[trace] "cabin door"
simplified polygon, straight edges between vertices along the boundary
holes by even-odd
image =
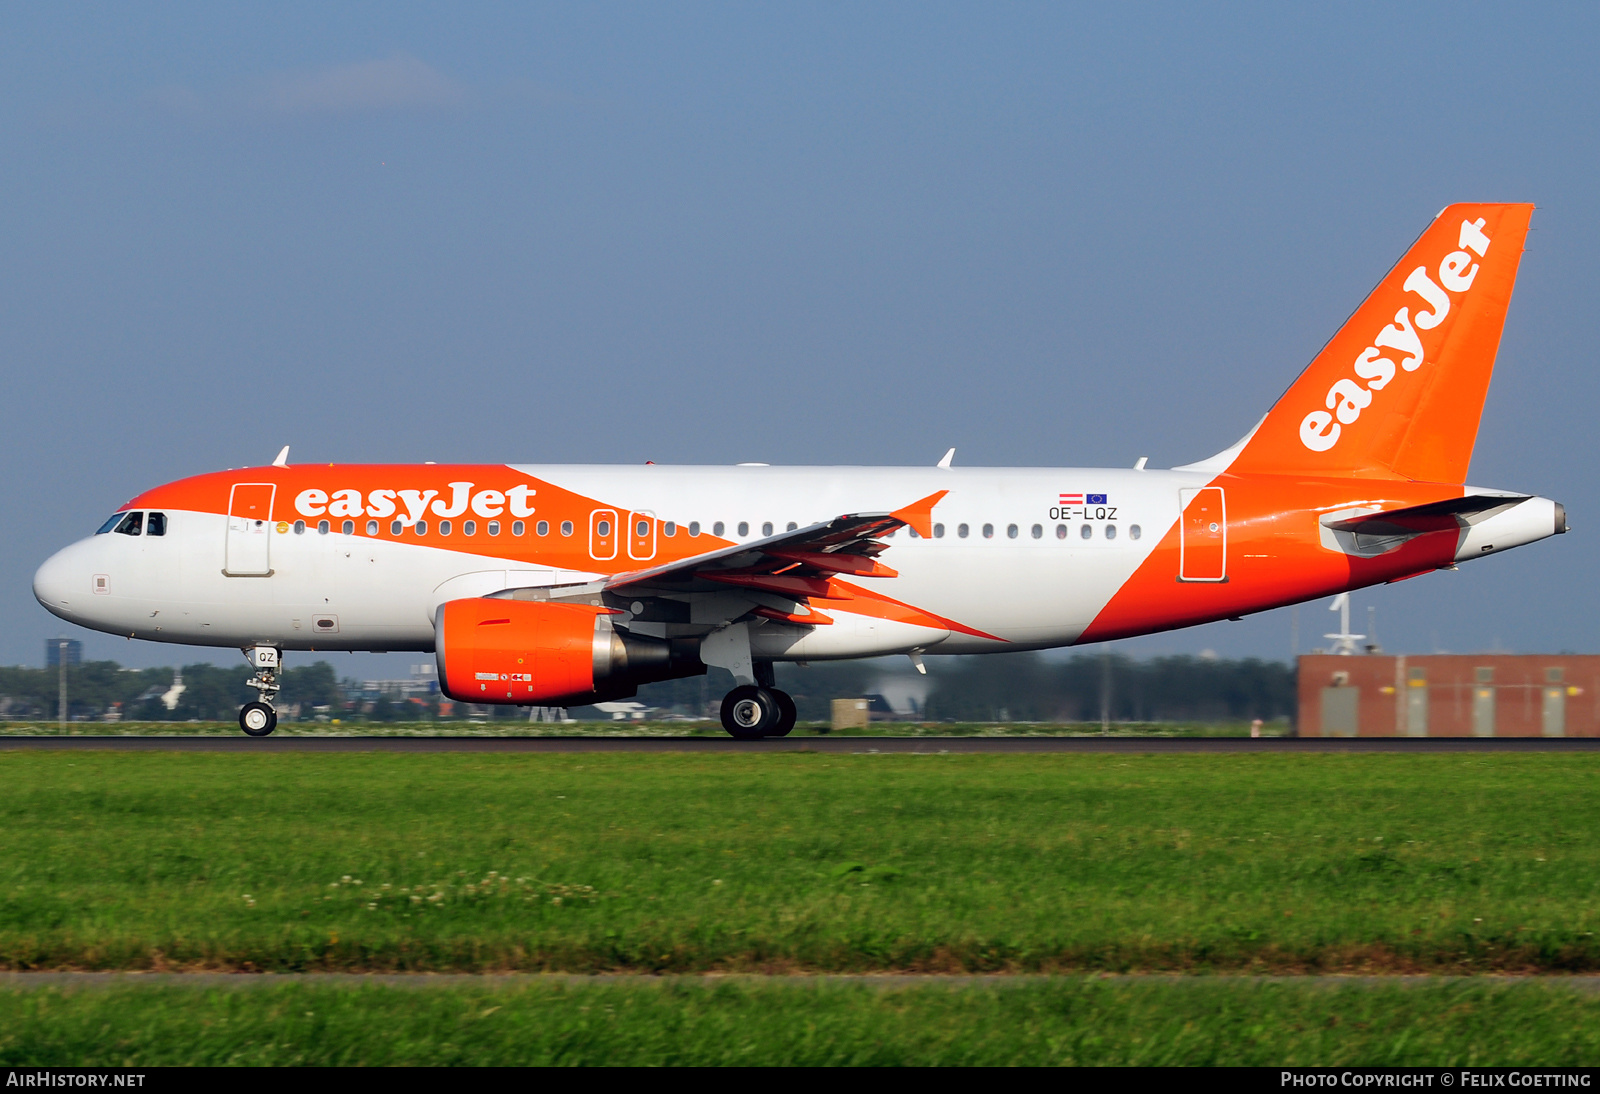
[[[1180,582],[1226,582],[1226,563],[1227,529],[1224,490],[1218,486],[1180,490],[1182,513],[1180,523]]]
[[[271,516],[275,490],[275,484],[241,483],[233,486],[230,496],[226,535],[225,574],[232,576],[267,576],[271,574],[270,560]]]

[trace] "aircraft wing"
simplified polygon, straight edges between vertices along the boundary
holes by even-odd
[[[807,599],[850,600],[857,597],[834,578],[895,577],[898,573],[876,559],[889,545],[879,538],[906,526],[931,539],[931,509],[947,492],[941,491],[896,511],[848,514],[820,523],[654,567],[620,573],[605,580],[603,589],[616,592],[632,589],[678,593],[747,591],[771,595],[796,604],[791,612],[771,607],[758,609],[758,613],[792,622],[821,623],[830,621],[816,612],[805,614]]]

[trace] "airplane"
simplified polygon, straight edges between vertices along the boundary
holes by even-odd
[[[60,550],[38,569],[32,588],[43,607],[71,623],[140,640],[240,648],[255,671],[239,725],[250,736],[271,734],[285,652],[434,651],[441,691],[463,703],[558,707],[627,700],[644,683],[727,669],[736,683],[721,702],[721,724],[739,740],[785,735],[796,723],[794,700],[775,686],[773,664],[903,654],[925,672],[923,657],[1042,649],[1100,642],[1221,620],[1427,573],[1567,531],[1565,507],[1541,496],[1464,485],[1533,205],[1457,204],[1444,209],[1251,431],[1212,458],[1167,469],[960,468],[947,456],[932,467],[288,464],[286,447],[271,465],[197,475],[145,491],[120,508],[96,533]]]

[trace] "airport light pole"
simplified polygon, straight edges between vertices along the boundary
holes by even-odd
[[[1103,736],[1109,732],[1110,695],[1111,687],[1111,655],[1108,646],[1102,646],[1102,666],[1100,696],[1101,732]]]
[[[61,728],[65,728],[67,721],[67,682],[66,668],[68,640],[62,638],[58,643],[59,698],[58,711],[58,721]]]

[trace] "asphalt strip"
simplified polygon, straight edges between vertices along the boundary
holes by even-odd
[[[704,737],[402,737],[380,735],[236,737],[100,735],[17,735],[0,735],[0,750],[88,750],[218,752],[301,752],[634,753],[678,752],[701,753],[819,752],[852,754],[1063,753],[1302,753],[1581,752],[1600,751],[1600,738],[1203,738],[1010,736],[1006,737],[811,737],[749,741]]]
[[[995,988],[1057,983],[1145,984],[1178,987],[1205,985],[1247,986],[1288,985],[1321,989],[1437,986],[1442,985],[1509,987],[1534,985],[1600,995],[1600,975],[1389,975],[1089,974],[675,974],[661,975],[614,973],[587,974],[543,973],[475,974],[407,973],[339,973],[105,972],[32,971],[0,973],[0,990],[21,991],[54,988],[69,990],[118,988],[147,985],[246,990],[292,984],[350,988],[372,986],[425,990],[469,987],[493,990],[547,984],[581,987],[615,985],[713,985],[727,983],[756,986],[779,985],[798,988],[831,985],[863,986],[886,989],[938,986],[954,988]]]

